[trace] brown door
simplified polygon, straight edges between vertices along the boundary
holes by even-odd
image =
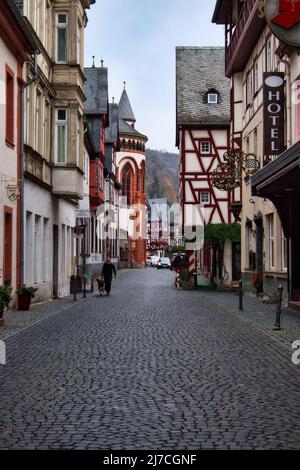
[[[4,283],[12,284],[12,213],[13,213],[12,209],[8,207],[4,207],[4,251],[3,255],[4,259],[3,268],[3,277]]]
[[[232,280],[235,281],[239,281],[241,278],[241,243],[239,242],[232,242]]]

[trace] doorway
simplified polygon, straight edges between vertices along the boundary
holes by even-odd
[[[3,280],[4,284],[12,285],[12,223],[13,209],[5,206],[4,209],[4,240],[3,263]]]
[[[241,243],[239,242],[232,242],[232,281],[240,281],[241,279]]]
[[[57,298],[58,296],[58,242],[59,244],[58,235],[58,227],[57,225],[53,225],[53,298]]]

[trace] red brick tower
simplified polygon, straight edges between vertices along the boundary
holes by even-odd
[[[146,203],[145,186],[146,163],[145,160],[145,145],[148,140],[147,136],[143,135],[135,129],[135,124],[136,120],[128,97],[125,85],[119,104],[119,121],[120,143],[120,150],[117,154],[116,161],[118,178],[121,186],[122,203],[130,207],[130,224],[135,227],[135,236],[131,237],[129,232],[126,240],[121,239],[121,263],[125,266],[134,268],[145,267],[146,258],[145,201]]]

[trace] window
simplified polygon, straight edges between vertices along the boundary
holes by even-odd
[[[206,205],[210,204],[210,193],[207,191],[204,191],[200,192],[200,204],[202,204]]]
[[[50,140],[51,128],[51,107],[50,103],[46,100],[45,109],[44,132],[44,144],[43,155],[48,161],[49,159]]]
[[[287,239],[284,234],[284,233],[282,229],[281,242],[281,247],[282,245],[281,254],[281,261],[282,271],[287,271],[288,267],[288,258],[287,251],[288,253],[287,247],[288,249],[287,243],[288,243]]]
[[[64,224],[62,224],[61,235],[61,273],[62,277],[65,277],[66,269],[66,225]]]
[[[56,61],[59,63],[66,63],[68,59],[68,46],[67,48],[68,38],[67,32],[68,24],[68,17],[66,13],[60,13],[56,15]]]
[[[78,115],[77,125],[76,136],[76,163],[78,167],[80,166],[82,161],[81,154],[81,139],[80,141],[82,124],[82,119],[80,115]]]
[[[246,103],[247,107],[252,103],[252,99],[253,95],[252,90],[252,77],[251,73],[248,73],[246,81]]]
[[[38,37],[40,34],[41,21],[40,20],[40,8],[41,10],[40,0],[36,0],[35,7],[35,15],[34,28],[37,34]]]
[[[48,51],[48,34],[50,23],[50,6],[48,0],[46,0],[45,12],[45,16],[44,35],[44,45],[46,50]]]
[[[67,162],[67,109],[57,109],[56,112],[56,163],[62,164]]]
[[[272,70],[272,41],[271,37],[270,37],[267,42],[266,47],[266,70],[267,72],[271,72]]]
[[[43,282],[47,281],[48,277],[48,237],[49,223],[49,219],[45,218],[43,220],[43,248],[42,252],[43,258],[42,272]]]
[[[218,93],[216,92],[209,92],[207,95],[207,103],[210,104],[217,104],[218,102]]]
[[[123,171],[122,178],[122,196],[125,196],[127,199],[127,205],[130,206],[131,200],[131,179],[132,173],[130,165],[127,163]]]
[[[41,93],[37,90],[36,96],[36,100],[35,119],[35,150],[40,153],[41,152],[42,132],[43,119],[42,118],[42,112],[41,105],[42,97]]]
[[[201,154],[210,154],[210,142],[208,141],[201,141],[200,144],[200,150]]]
[[[82,50],[81,52],[82,46],[81,46],[82,44],[81,38],[82,32],[82,28],[80,23],[78,21],[77,28],[77,62],[80,66],[82,63]]]
[[[14,144],[14,75],[10,68],[6,65],[6,143],[11,146],[15,145]]]
[[[253,78],[254,94],[256,94],[258,92],[259,88],[259,67],[258,60],[256,60],[254,64],[253,71]]]
[[[272,271],[275,267],[275,251],[274,224],[274,214],[271,214],[269,217],[269,267]]]

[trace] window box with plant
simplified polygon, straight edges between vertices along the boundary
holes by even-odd
[[[12,299],[11,294],[12,289],[11,288],[9,285],[4,285],[6,286],[0,285],[0,324],[3,323],[2,317],[3,318],[4,309],[9,307],[9,305]]]
[[[17,309],[20,311],[28,311],[30,307],[32,298],[35,298],[38,288],[30,287],[23,285],[16,291]]]

